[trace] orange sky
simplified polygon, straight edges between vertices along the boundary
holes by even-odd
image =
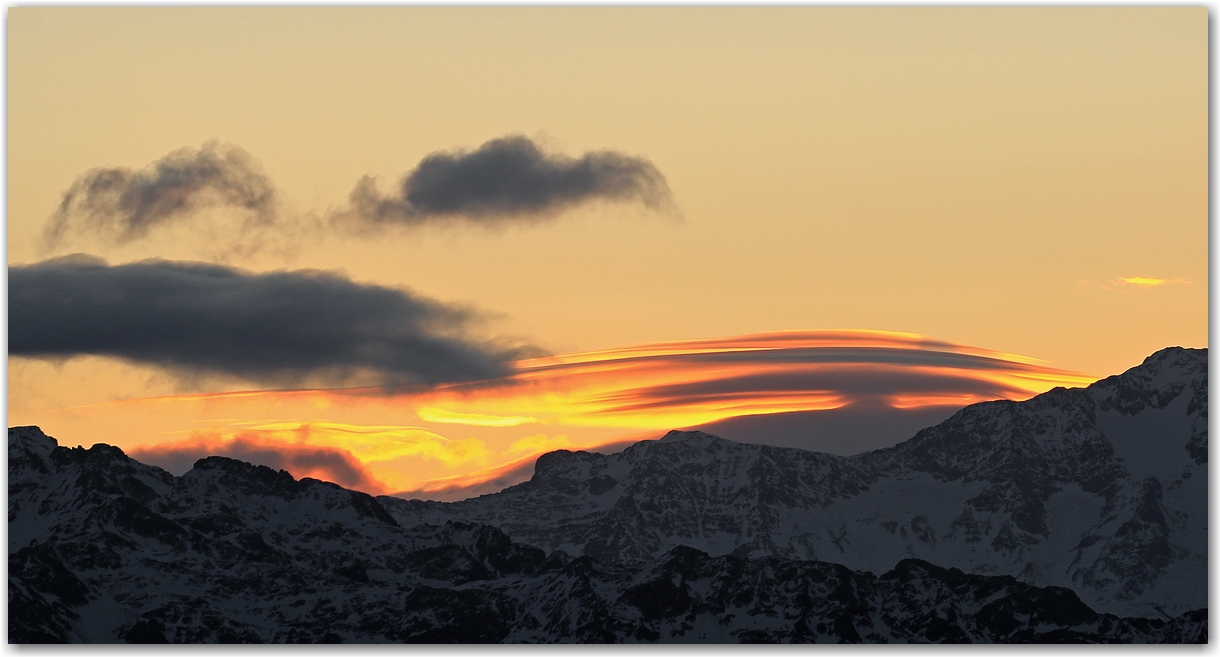
[[[290,8],[14,7],[8,12],[8,252],[11,266],[80,251],[118,265],[149,259],[220,262],[252,272],[316,269],[472,310],[482,338],[525,341],[557,356],[515,362],[508,376],[398,395],[371,390],[267,392],[240,378],[184,376],[181,371],[101,355],[8,359],[9,424],[38,424],[65,444],[113,443],[136,451],[174,442],[250,455],[292,452],[296,474],[327,472],[353,486],[395,491],[480,480],[550,448],[590,446],[745,414],[830,408],[865,396],[896,408],[1017,397],[1122,371],[1166,345],[1208,346],[1208,28],[1206,7]],[[508,135],[523,135],[564,158],[609,151],[654,165],[672,194],[665,203],[611,200],[569,204],[526,220],[489,225],[445,220],[376,232],[340,231],[332,221],[362,179],[386,195],[429,154],[471,149]],[[240,147],[274,192],[254,217],[237,206],[205,208],[125,241],[84,229],[53,245],[43,239],[67,190],[98,166],[143,171],[170,154],[213,142]],[[247,232],[251,217],[280,219],[274,230]]]

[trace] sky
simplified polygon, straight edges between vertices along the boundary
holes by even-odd
[[[609,450],[677,428],[715,425],[747,441],[762,420],[848,418],[835,442],[791,439],[786,444],[851,454],[904,436],[879,433],[881,417],[927,420],[978,400],[1026,398],[1057,385],[1077,386],[1128,369],[1164,346],[1207,347],[1207,9],[1203,7],[679,8],[638,7],[170,8],[15,7],[8,13],[9,424],[37,424],[65,445],[107,442],[178,473],[206,453],[222,453],[373,492],[456,498],[527,478],[537,454],[556,448]]]

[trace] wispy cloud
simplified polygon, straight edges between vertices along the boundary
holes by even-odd
[[[1096,288],[1109,292],[1118,292],[1129,294],[1139,291],[1175,285],[1189,284],[1192,282],[1185,277],[1162,278],[1143,276],[1130,276],[1128,277],[1118,277],[1103,283],[1094,283],[1087,279],[1082,279],[1075,284],[1078,290],[1085,291],[1089,289]]]
[[[504,453],[508,455],[521,454],[537,455],[548,452],[572,447],[572,442],[565,433],[551,436],[541,433],[528,436],[517,441],[508,447]]]
[[[173,152],[139,170],[126,167],[98,167],[81,174],[64,193],[59,207],[47,222],[44,232],[45,246],[53,249],[91,232],[112,243],[121,244],[143,238],[164,226],[189,221],[212,221],[217,213],[234,212],[242,217],[240,238],[249,243],[251,230],[270,227],[278,222],[277,193],[274,186],[249,153],[239,147],[212,141],[197,149],[188,147]]]
[[[535,418],[527,416],[501,416],[471,413],[462,413],[426,407],[422,407],[416,410],[417,415],[424,421],[446,424],[457,424],[477,426],[508,427],[537,422]]]
[[[374,383],[385,385],[440,383],[493,377],[511,372],[509,362],[532,350],[523,346],[504,346],[468,337],[482,316],[474,309],[446,304],[399,289],[356,283],[334,273],[312,270],[283,271],[258,274],[219,265],[158,260],[111,266],[94,257],[69,256],[9,269],[9,354],[16,356],[55,359],[87,354],[113,357],[157,367],[184,377],[228,376],[261,384],[295,387],[317,384]]]

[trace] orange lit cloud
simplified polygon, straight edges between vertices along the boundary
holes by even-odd
[[[1184,277],[1162,278],[1141,276],[1118,277],[1106,283],[1095,284],[1086,279],[1080,281],[1075,285],[1079,289],[1084,290],[1094,286],[1109,292],[1121,292],[1125,294],[1129,294],[1136,290],[1143,290],[1172,285],[1188,284],[1192,282]]]
[[[134,458],[180,474],[190,469],[196,459],[211,455],[220,455],[287,470],[297,477],[315,477],[367,492],[384,493],[413,482],[420,472],[435,472],[437,464],[447,469],[487,467],[495,456],[479,438],[450,439],[419,427],[403,426],[367,426],[330,422],[292,423],[238,423],[234,426],[192,431],[188,438],[129,449]]]
[[[502,465],[489,469],[417,482],[411,487],[398,491],[395,495],[403,497],[441,501],[455,501],[483,494],[495,492],[528,479],[532,476],[537,455],[532,455],[514,460]]]
[[[277,469],[289,470],[296,478],[310,477],[339,484],[348,488],[378,494],[387,492],[387,488],[371,474],[361,461],[346,450],[270,439],[255,432],[244,432],[228,437],[213,433],[202,432],[189,439],[132,450],[130,455],[139,461],[160,466],[179,475],[190,469],[196,460],[209,456],[224,456]]]
[[[548,449],[544,449],[525,457],[518,458],[505,464],[479,471],[437,478],[419,482],[409,489],[400,490],[395,495],[403,497],[441,501],[453,501],[495,492],[530,479],[534,472],[535,463],[539,454],[569,447],[556,445]],[[654,439],[658,436],[650,434],[638,434],[610,442],[584,448],[585,450],[609,454],[623,449],[641,440]],[[530,437],[521,441],[527,443],[533,442]]]
[[[504,454],[526,454],[535,456],[547,452],[571,447],[572,443],[568,436],[562,434],[551,436],[544,434],[535,434],[521,439],[511,445],[505,450]]]
[[[531,417],[511,416],[496,416],[480,414],[460,413],[438,409],[423,407],[416,410],[417,415],[423,420],[431,422],[447,424],[459,424],[479,426],[516,426],[536,422],[535,418]]]
[[[287,423],[257,424],[249,430],[266,435],[287,437],[292,435],[298,441],[316,444],[341,446],[355,454],[364,462],[390,461],[407,457],[437,461],[450,466],[472,462],[483,466],[492,454],[481,440],[468,438],[454,440],[420,427],[408,426],[368,426],[331,422]]]
[[[1135,276],[1137,277],[1124,277],[1117,280],[1124,284],[1131,285],[1142,288],[1147,288],[1156,287],[1168,284],[1179,284],[1190,283],[1187,279],[1179,277],[1171,279],[1166,279]]]
[[[259,436],[259,449],[278,445],[288,451],[304,446],[336,450],[353,458],[382,490],[427,492],[429,496],[454,495],[520,479],[537,454],[560,448],[588,449],[623,440],[624,436],[656,437],[673,428],[696,427],[748,416],[872,407],[903,409],[955,406],[995,399],[1024,399],[1057,386],[1085,386],[1097,377],[1052,368],[1034,359],[939,341],[913,334],[876,331],[796,331],[717,339],[676,342],[517,361],[510,376],[449,385],[422,392],[375,389],[252,391],[136,399],[59,410],[54,419],[90,430],[92,438],[155,453],[202,429],[225,440],[205,445],[234,453],[236,436]],[[300,477],[309,470],[296,461],[284,460],[284,468]],[[416,425],[401,425],[403,418],[418,418]]]

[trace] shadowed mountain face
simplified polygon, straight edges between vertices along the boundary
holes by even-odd
[[[894,447],[848,457],[732,442],[697,432],[672,434],[613,455],[555,452],[539,458],[533,480],[495,494],[451,505],[377,497],[225,458],[203,458],[181,478],[132,460],[115,447],[64,448],[32,426],[9,430],[9,633],[12,642],[501,642],[548,641],[787,642],[1206,642],[1206,351],[1160,351],[1139,367],[1081,390],[1056,390],[1026,402],[978,404]]]
[[[438,522],[448,519],[495,524],[516,540],[611,562],[646,561],[682,544],[713,554],[824,560],[881,573],[910,556],[973,573],[1011,575],[1033,584],[1072,587],[1089,606],[1113,613],[1143,615],[1175,614],[1206,606],[1207,522],[1207,351],[1174,348],[1160,351],[1132,370],[1081,389],[1056,389],[1024,402],[994,402],[972,405],[897,446],[848,457],[727,441],[699,432],[673,432],[660,441],[641,442],[613,456],[559,451],[540,457],[533,480],[501,492],[451,504],[381,499],[401,523]]]

